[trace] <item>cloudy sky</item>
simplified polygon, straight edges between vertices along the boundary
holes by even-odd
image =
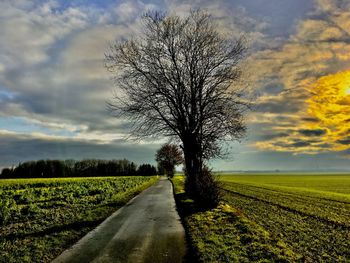
[[[22,161],[43,158],[77,159],[90,158],[116,159],[125,157],[138,163],[154,161],[154,153],[163,141],[128,141],[128,124],[111,116],[106,109],[106,102],[113,94],[114,87],[110,75],[103,66],[104,55],[110,42],[134,36],[139,32],[139,16],[147,10],[160,10],[184,14],[192,8],[201,8],[209,10],[221,25],[236,35],[244,34],[249,40],[250,50],[244,65],[251,86],[255,92],[256,104],[254,111],[247,115],[248,135],[239,143],[233,143],[227,160],[215,160],[211,163],[216,170],[316,169],[349,168],[350,144],[350,2],[346,0],[225,0],[162,1],[158,0],[56,1],[0,0],[0,167],[16,164]]]

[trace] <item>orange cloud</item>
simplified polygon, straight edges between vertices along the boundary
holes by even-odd
[[[278,49],[265,50],[253,55],[251,59],[255,80],[259,84],[265,86],[278,84],[283,87],[282,92],[271,94],[263,90],[262,97],[256,102],[263,107],[258,114],[269,114],[270,129],[264,131],[270,135],[257,140],[254,145],[260,149],[286,152],[316,154],[322,152],[342,151],[350,148],[350,26],[350,3],[346,1],[318,0],[313,12],[309,14],[308,18],[300,21],[296,28],[296,32]],[[258,125],[267,125],[265,117],[265,123],[261,122],[262,118],[252,118],[252,122]],[[272,136],[275,134],[283,134],[283,136]],[[283,115],[283,122],[279,121]]]
[[[322,139],[332,145],[331,149],[337,151],[349,148],[350,142],[348,144],[348,137],[350,129],[350,70],[348,70],[321,77],[311,88],[312,96],[306,101],[309,105],[308,110],[309,116],[319,119],[317,123],[313,124],[314,127],[327,129],[327,134]]]

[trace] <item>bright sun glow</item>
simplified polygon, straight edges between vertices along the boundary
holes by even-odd
[[[343,138],[349,135],[350,127],[350,74],[350,70],[340,72],[322,77],[312,86],[312,92],[313,94],[307,101],[309,105],[308,112],[311,116],[319,121],[311,125],[314,127],[308,127],[315,129],[326,129],[327,131],[326,136],[323,137],[324,142],[336,145],[338,150],[346,149],[347,145],[343,144],[339,144]]]
[[[350,87],[348,87],[345,89],[345,93],[348,95],[350,95]]]

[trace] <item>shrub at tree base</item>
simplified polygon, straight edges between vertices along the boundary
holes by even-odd
[[[218,205],[221,198],[220,183],[217,177],[206,167],[204,167],[201,172],[201,174],[197,177],[195,182],[191,177],[186,177],[186,182],[185,187],[187,193],[191,193],[191,198],[193,198],[200,207],[207,208],[212,208]],[[191,178],[192,180],[188,179]]]

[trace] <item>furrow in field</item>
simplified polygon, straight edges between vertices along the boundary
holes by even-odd
[[[238,183],[230,183],[224,183],[224,189],[242,195],[253,198],[283,207],[285,209],[289,209],[298,212],[307,216],[313,216],[327,222],[344,226],[350,227],[349,217],[350,219],[350,205],[348,204],[334,202],[326,200],[321,200],[314,197],[310,198],[299,193],[294,194],[292,193],[279,192],[279,191],[261,188],[250,185],[246,185]]]
[[[332,222],[307,214],[284,207],[278,204],[240,193],[230,191],[226,191],[224,198],[226,202],[240,210],[246,216],[251,220],[259,224],[273,236],[282,240],[286,243],[297,253],[304,255],[300,262],[349,262],[350,258],[350,231],[349,227]]]
[[[232,185],[236,184],[237,185],[243,185],[247,187],[251,187],[253,188],[260,189],[271,192],[282,193],[285,195],[297,196],[301,198],[308,198],[318,200],[322,200],[331,202],[335,202],[343,204],[350,204],[350,196],[347,194],[336,193],[327,191],[319,191],[305,188],[301,187],[281,186],[272,185],[268,184],[262,184],[258,185],[250,183],[236,182],[225,182],[225,184]],[[333,195],[333,198],[329,197]]]
[[[302,216],[310,217],[314,218],[319,221],[323,222],[327,224],[332,224],[341,227],[341,228],[346,230],[350,230],[350,226],[346,224],[341,223],[337,221],[329,220],[329,219],[318,216],[311,213],[303,212],[303,211],[291,208],[292,207],[282,205],[277,202],[268,201],[257,197],[240,193],[232,190],[224,189],[223,190],[232,194],[237,195],[244,197],[249,198],[256,201],[262,202],[266,204],[274,206],[292,213],[296,213]]]

